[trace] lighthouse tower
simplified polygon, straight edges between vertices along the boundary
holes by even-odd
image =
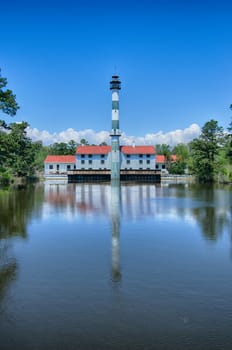
[[[121,133],[119,129],[119,91],[121,88],[121,83],[119,79],[119,76],[115,75],[112,76],[112,80],[110,83],[110,90],[112,90],[112,127],[110,135],[111,137],[111,144],[112,148],[111,153],[111,180],[120,180],[120,154],[119,139],[121,135]]]

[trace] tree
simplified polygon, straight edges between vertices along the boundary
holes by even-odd
[[[49,146],[49,153],[53,155],[75,155],[77,146],[77,143],[73,140],[71,140],[67,143],[63,142],[57,143],[57,142]]]
[[[78,145],[77,142],[73,141],[75,140],[71,140],[68,142],[69,154],[74,155],[76,154],[76,150]]]
[[[80,140],[80,144],[84,145],[88,145],[89,144],[87,140],[83,138]]]
[[[35,158],[35,149],[33,146],[31,139],[27,137],[26,130],[29,125],[27,122],[23,122],[19,123],[13,123],[9,125],[10,131],[8,135],[8,148],[9,156],[7,160],[6,164],[9,169],[14,176],[22,177],[32,175],[34,172],[34,168],[33,166]]]
[[[223,127],[218,126],[218,122],[214,120],[209,120],[211,121],[206,122],[202,128],[200,137],[195,139],[190,143],[191,154],[192,156],[192,172],[198,177],[199,181],[204,182],[213,182],[216,174],[220,172],[222,168],[222,164],[220,163],[219,154],[224,142]]]
[[[189,154],[189,147],[181,142],[174,147],[172,152],[176,155],[176,161],[170,164],[170,168],[169,169],[170,173],[175,174],[184,174],[188,166]]]
[[[156,148],[156,153],[159,155],[163,155],[167,158],[165,159],[169,159],[171,156],[171,152],[172,154],[170,147],[170,145],[166,144],[158,144],[154,147]]]
[[[33,168],[35,172],[43,172],[44,168],[44,161],[46,157],[50,152],[48,151],[50,151],[48,146],[43,146],[42,141],[37,141],[32,143],[33,153],[34,151],[35,156],[33,164]]]
[[[16,101],[16,97],[10,89],[6,89],[7,81],[7,79],[1,76],[1,68],[0,70],[0,109],[2,112],[7,114],[11,116],[14,116],[19,108],[19,106]]]

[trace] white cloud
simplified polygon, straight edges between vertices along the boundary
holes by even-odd
[[[151,145],[160,144],[164,143],[173,146],[179,143],[188,143],[193,139],[199,136],[201,129],[198,124],[191,124],[188,128],[184,129],[179,129],[165,133],[162,131],[155,133],[149,133],[143,136],[130,136],[123,133],[120,142],[121,144],[130,145],[134,142],[137,145]],[[41,140],[45,146],[56,142],[69,142],[71,139],[79,143],[81,139],[85,139],[91,144],[99,144],[102,142],[107,142],[109,145],[110,143],[109,131],[104,131],[96,132],[92,129],[88,129],[80,131],[77,131],[71,128],[68,129],[59,133],[50,133],[46,130],[40,131],[36,128],[28,128],[27,133],[30,138],[34,141]]]

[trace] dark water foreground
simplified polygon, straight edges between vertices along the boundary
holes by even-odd
[[[69,184],[51,185],[47,184],[7,191],[0,190],[0,349],[66,350],[159,349],[230,350],[232,346],[232,189],[228,187],[203,187],[195,185],[124,185],[120,187],[97,184]]]

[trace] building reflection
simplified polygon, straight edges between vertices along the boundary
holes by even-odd
[[[86,217],[92,218],[96,220],[102,217],[103,219],[107,217],[111,221],[112,231],[112,272],[115,280],[120,279],[119,249],[120,227],[121,217],[124,220],[143,220],[146,218],[169,221],[183,220],[192,225],[199,225],[202,236],[208,240],[215,241],[227,230],[231,235],[231,226],[232,222],[231,211],[231,189],[225,190],[225,187],[221,188],[216,186],[210,187],[191,184],[186,185],[182,184],[124,184],[102,184],[98,183],[90,184],[83,184],[50,185],[45,188],[45,196],[46,200],[45,215],[49,215],[49,207],[56,208],[57,212],[61,215],[67,216],[68,220]]]

